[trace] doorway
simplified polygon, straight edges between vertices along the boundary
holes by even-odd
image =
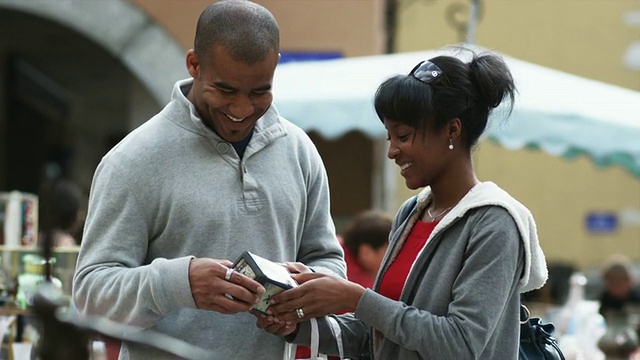
[[[73,151],[69,144],[70,131],[67,120],[70,112],[70,104],[65,89],[28,62],[18,57],[12,57],[8,63],[7,70],[7,85],[6,130],[4,134],[6,172],[4,172],[4,182],[6,190],[17,190],[37,194],[44,176],[68,176],[73,160]]]

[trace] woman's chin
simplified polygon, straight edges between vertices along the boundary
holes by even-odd
[[[415,190],[420,188],[423,186],[419,184],[408,179],[405,179],[405,184],[407,188],[411,190]]]

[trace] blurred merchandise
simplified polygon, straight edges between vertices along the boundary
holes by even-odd
[[[607,313],[606,322],[606,333],[598,340],[598,346],[606,356],[606,360],[627,360],[637,350],[640,343],[637,332],[630,324],[628,314],[624,311],[615,312],[611,311]]]
[[[12,303],[16,297],[18,285],[18,277],[22,274],[26,272],[24,261],[25,255],[32,255],[41,256],[42,250],[40,247],[9,247],[4,245],[0,245],[0,294],[4,295],[5,306]],[[71,291],[72,279],[79,250],[79,246],[71,247],[57,247],[53,249],[53,255],[55,258],[55,263],[53,269],[53,275],[61,280],[64,292],[67,297],[70,297]],[[4,299],[0,298],[0,301]]]
[[[32,360],[32,352],[33,344],[31,343],[14,342],[12,345],[12,350],[13,360]]]
[[[27,246],[35,246],[38,232],[38,197],[32,194],[13,191],[11,192],[0,192],[0,243],[10,247]]]
[[[9,343],[13,336],[12,331],[12,325],[15,324],[16,315],[0,315],[0,340],[3,346],[0,349],[0,359],[5,359],[8,357],[7,354],[9,351],[8,347],[4,347],[5,343]]]
[[[33,297],[45,281],[45,274],[46,266],[52,266],[55,262],[55,258],[52,258],[49,263],[40,255],[32,254],[27,254],[23,256],[24,272],[18,276],[18,286],[17,301],[23,309],[33,305]],[[61,280],[52,275],[50,283],[62,293],[62,284]]]
[[[598,340],[602,337],[606,330],[604,319],[599,313],[599,303],[596,301],[585,300],[584,293],[584,288],[587,281],[585,276],[580,272],[575,272],[569,279],[569,291],[566,303],[552,314],[550,314],[550,319],[556,326],[558,343],[564,354],[567,360],[602,360],[606,357],[597,346]]]

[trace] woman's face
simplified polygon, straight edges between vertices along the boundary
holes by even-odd
[[[387,131],[389,144],[388,157],[398,165],[405,180],[406,185],[410,190],[431,185],[440,179],[447,164],[449,156],[449,139],[445,130],[439,131],[434,131],[430,129],[417,130],[406,124],[385,118],[383,122]]]

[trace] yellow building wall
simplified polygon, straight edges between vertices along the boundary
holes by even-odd
[[[345,56],[369,55],[381,52],[383,48],[382,0],[255,0],[272,12],[279,24],[281,32],[281,49],[291,51],[339,51]],[[193,41],[197,19],[204,8],[215,1],[207,0],[131,0],[159,23],[187,49],[193,47]]]
[[[484,141],[475,154],[476,171],[480,179],[494,181],[527,206],[536,218],[541,243],[548,259],[569,262],[584,268],[600,265],[607,257],[615,253],[621,253],[635,259],[640,259],[640,226],[629,224],[619,221],[617,229],[611,233],[594,233],[587,230],[586,218],[589,213],[596,212],[615,213],[620,221],[624,210],[631,209],[640,210],[640,179],[631,176],[621,167],[596,168],[586,156],[568,160],[537,151],[527,150],[509,151],[490,141]]]
[[[541,151],[521,150],[511,151],[485,140],[474,155],[479,179],[494,181],[527,206],[536,218],[542,246],[549,261],[568,261],[583,269],[600,265],[612,253],[621,253],[640,261],[640,225],[620,222],[623,210],[640,211],[640,178],[634,177],[620,167],[597,169],[585,156],[570,161],[549,155]],[[640,1],[634,0],[605,1],[601,0],[521,0],[517,1],[485,0],[481,19],[477,26],[476,43],[481,46],[497,50],[514,57],[585,77],[634,89],[640,89],[640,71],[630,70],[623,65],[623,55],[631,41],[640,40],[640,27],[632,27],[624,23],[623,18],[627,12],[640,10]],[[401,1],[396,51],[412,51],[436,48],[462,41],[465,37],[447,22],[446,13],[452,4],[469,2],[439,1]],[[619,225],[616,231],[609,234],[593,234],[587,230],[585,217],[596,210],[618,214]],[[403,179],[398,177],[398,204],[413,193],[405,189]]]
[[[625,68],[623,64],[624,53],[631,42],[640,40],[640,27],[625,24],[624,17],[630,11],[640,11],[640,0],[480,0],[483,5],[475,37],[477,45],[500,51],[517,58],[589,78],[630,88],[640,90],[640,72]],[[447,13],[455,4],[467,4],[471,1],[432,0],[428,1],[400,1],[396,52],[432,49],[461,42],[465,38],[447,20]],[[466,24],[465,16],[459,16],[459,22]]]

